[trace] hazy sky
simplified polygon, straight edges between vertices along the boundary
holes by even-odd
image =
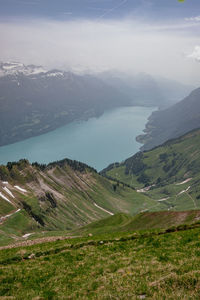
[[[0,0],[0,38],[1,42],[0,53],[0,60],[13,60],[45,66],[51,68],[69,68],[75,70],[93,70],[98,71],[110,69],[117,69],[132,72],[143,72],[175,79],[189,84],[200,85],[200,0],[186,0],[182,4],[177,0],[55,0]]]

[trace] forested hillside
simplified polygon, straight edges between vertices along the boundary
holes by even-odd
[[[200,88],[195,90],[188,96],[181,101],[167,109],[155,112],[153,112],[146,126],[145,134],[141,135],[137,137],[137,141],[138,141],[145,145],[141,146],[141,150],[148,150],[170,139],[178,137],[194,129],[200,128]]]

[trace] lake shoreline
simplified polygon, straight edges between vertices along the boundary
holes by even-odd
[[[22,141],[0,147],[0,164],[5,164],[9,161],[14,161],[25,158],[32,162],[47,163],[65,158],[77,160],[84,162],[99,170],[103,169],[106,165],[111,163],[115,160],[119,161],[126,158],[130,155],[139,150],[138,144],[135,139],[144,129],[150,115],[157,108],[147,107],[125,106],[105,111],[102,115],[92,117],[88,119],[75,121],[44,134],[26,139]]]

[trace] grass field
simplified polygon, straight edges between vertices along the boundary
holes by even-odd
[[[117,233],[108,235],[66,240],[24,247],[0,250],[0,293],[1,299],[182,299],[200,299],[200,272],[199,268],[200,248],[200,227],[179,231],[173,230],[173,232],[155,231],[124,233]]]

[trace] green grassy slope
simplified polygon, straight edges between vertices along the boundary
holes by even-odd
[[[169,232],[160,231],[129,234],[118,234],[102,237],[75,239],[45,243],[31,246],[0,250],[0,262],[1,266],[0,275],[0,298],[5,299],[11,298],[18,299],[175,299],[179,300],[186,299],[199,299],[200,295],[199,288],[200,281],[199,260],[200,253],[199,246],[200,227],[185,230]]]
[[[138,153],[120,164],[114,164],[103,170],[102,174],[116,179],[140,190],[148,185],[152,188],[141,191],[144,194],[155,200],[162,200],[157,202],[158,205],[154,207],[154,210],[160,210],[161,202],[164,209],[177,210],[187,210],[200,208],[200,187],[199,183],[200,177],[200,130],[195,130],[177,139],[169,141],[164,144],[149,151]]]
[[[186,225],[196,223],[198,223],[200,219],[200,210],[194,210],[192,211],[177,212],[169,211],[151,212],[147,212],[141,213],[135,216],[131,216],[123,213],[119,213],[113,216],[97,221],[93,222],[86,226],[81,227],[81,228],[74,231],[73,232],[74,235],[102,234],[102,235],[110,233],[119,232],[129,232],[137,230],[163,229],[165,229],[173,226]]]

